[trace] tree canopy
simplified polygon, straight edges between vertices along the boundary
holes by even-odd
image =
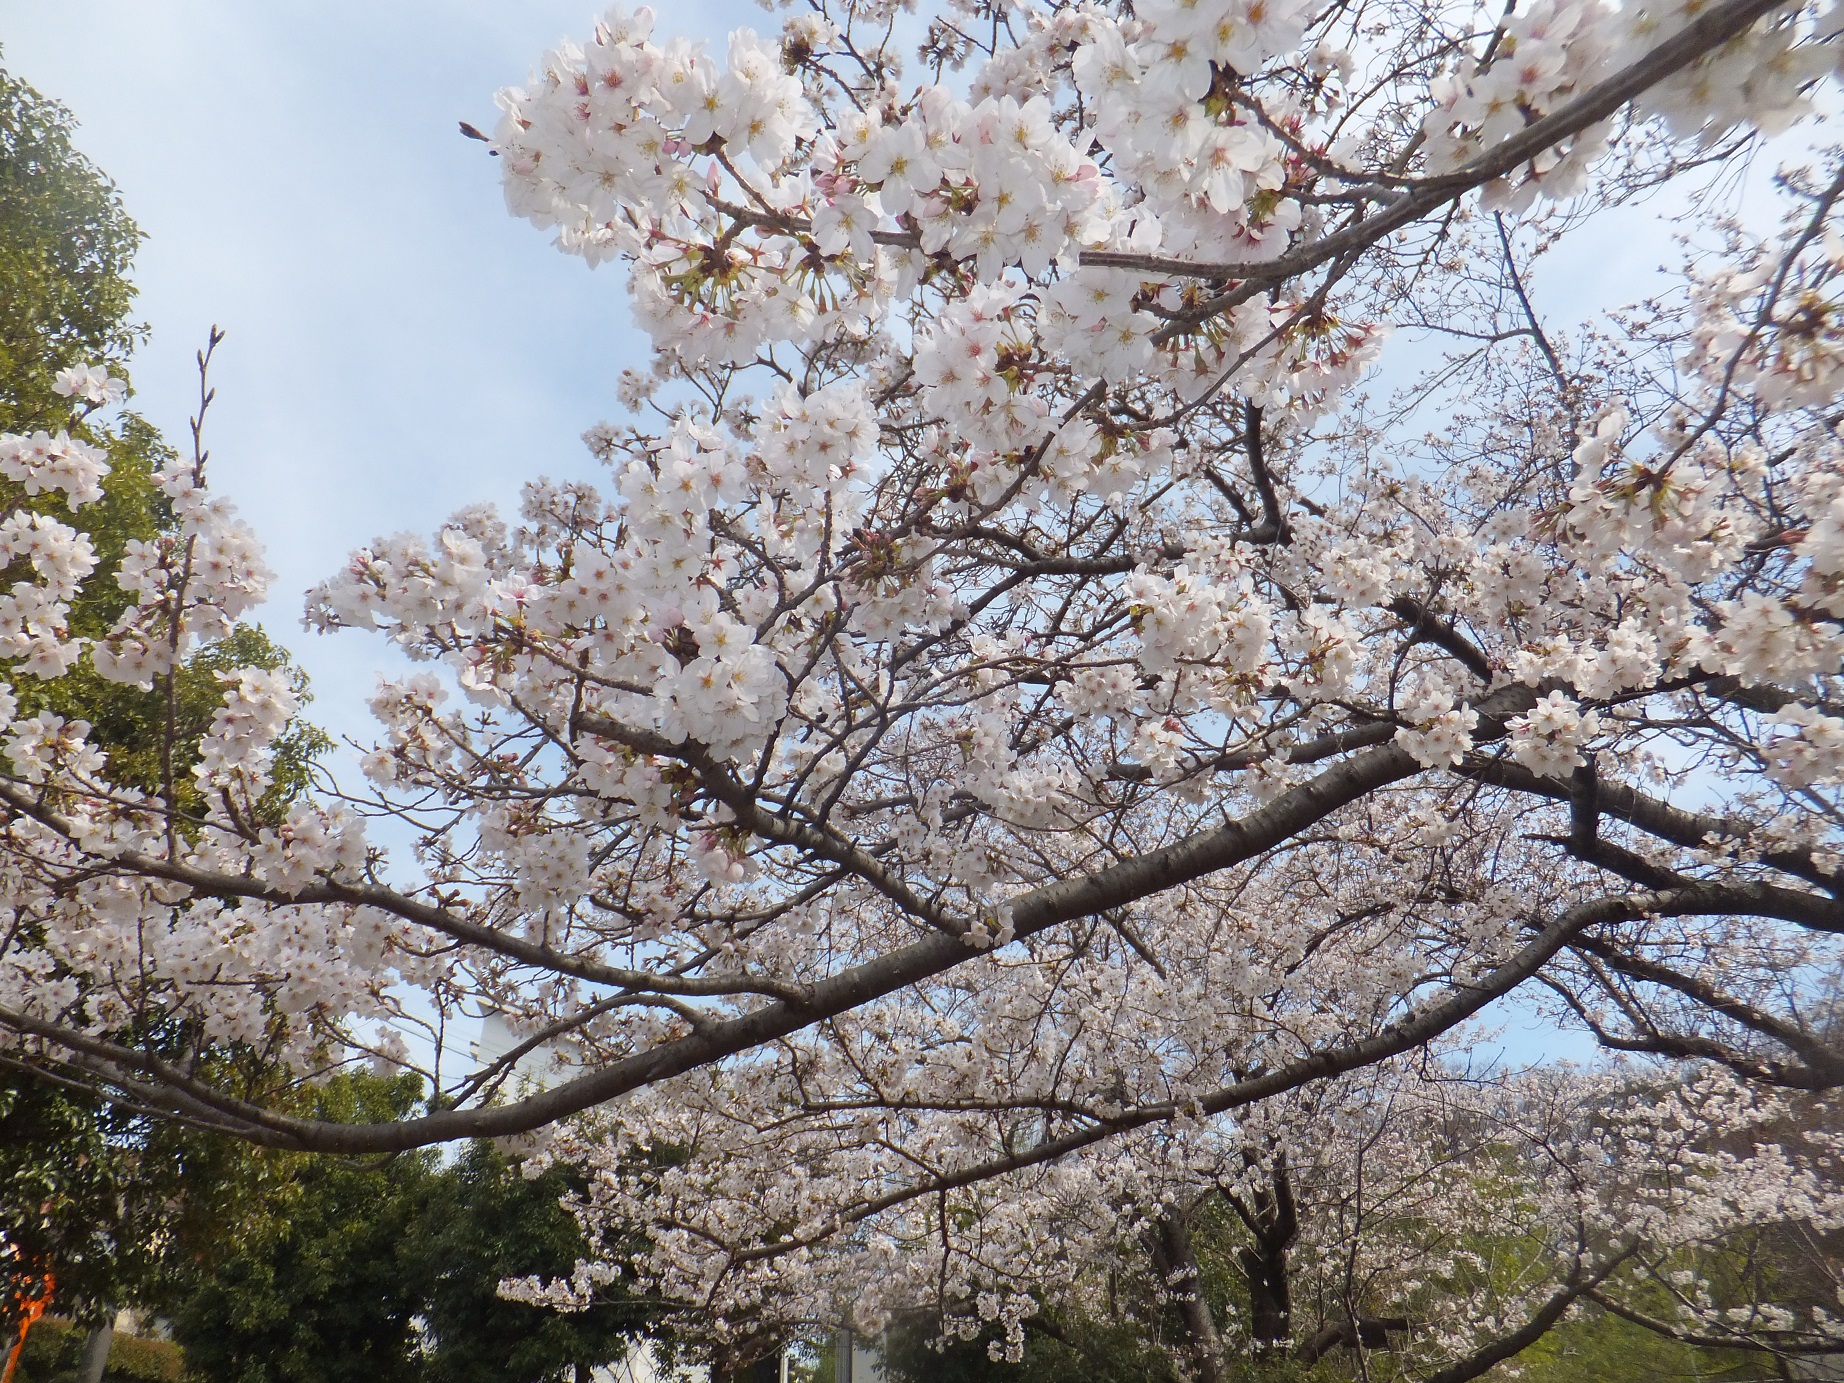
[[[78,1107],[61,1127],[27,1127],[18,1112],[0,1119],[0,1137],[37,1149],[37,1159],[89,1160],[100,1203],[70,1203],[70,1186],[87,1184],[65,1168],[48,1177],[62,1222],[86,1215],[96,1230],[151,1258],[130,1278],[135,1305],[163,1325],[194,1383],[328,1383],[332,1380],[402,1380],[406,1383],[579,1383],[598,1365],[620,1360],[660,1314],[652,1303],[618,1292],[594,1311],[566,1314],[507,1300],[497,1293],[501,1279],[567,1273],[587,1247],[577,1223],[560,1202],[576,1182],[562,1167],[527,1179],[516,1164],[484,1141],[464,1146],[451,1161],[429,1153],[360,1161],[229,1147],[221,1140],[192,1137],[149,1150],[127,1166],[107,1128],[86,1108]],[[401,1116],[415,1107],[422,1089],[417,1078],[348,1073],[311,1093],[311,1113],[334,1118]],[[20,1383],[53,1383],[75,1364],[82,1340],[52,1332],[28,1354]],[[155,1188],[184,1201],[188,1224],[143,1218],[124,1224],[115,1197],[146,1199]],[[36,1200],[36,1187],[0,1186],[0,1205]],[[121,1269],[112,1242],[100,1247],[117,1276],[105,1286],[119,1301]],[[20,1091],[28,1101],[43,1088],[27,1084]],[[200,1165],[213,1152],[222,1165]]]
[[[134,290],[127,273],[143,235],[124,209],[118,190],[74,145],[75,122],[67,110],[9,73],[0,77],[0,281],[6,285],[0,300],[0,429],[16,434],[58,425],[68,411],[68,402],[54,391],[55,371],[72,365],[125,360],[145,331],[130,319]]]

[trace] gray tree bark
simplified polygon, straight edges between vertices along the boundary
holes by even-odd
[[[95,1328],[89,1333],[75,1378],[75,1383],[102,1383],[113,1340],[114,1326],[112,1318]]]

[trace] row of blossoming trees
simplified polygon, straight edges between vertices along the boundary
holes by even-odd
[[[628,421],[590,434],[613,488],[532,482],[518,524],[470,507],[430,539],[381,539],[308,597],[312,624],[379,630],[428,670],[380,688],[367,791],[259,809],[295,698],[277,674],[233,671],[187,782],[126,786],[77,720],[16,714],[5,731],[0,1007],[5,1057],[139,1108],[276,1146],[361,1155],[476,1135],[526,1135],[592,1173],[578,1212],[603,1251],[568,1279],[514,1290],[568,1306],[627,1269],[699,1313],[732,1363],[803,1322],[877,1327],[916,1309],[1016,1353],[1033,1311],[1143,1251],[1170,1300],[1178,1368],[1219,1379],[1236,1359],[1377,1352],[1367,1377],[1476,1378],[1591,1303],[1663,1333],[1779,1359],[1844,1350],[1827,1246],[1844,1216],[1822,1095],[1844,1082],[1844,1048],[1826,1000],[1844,929],[1844,448],[1839,445],[1843,160],[1814,144],[1844,21],[1813,3],[1544,0],[1500,13],[1429,1],[1149,0],[1136,6],[948,3],[921,16],[875,0],[791,14],[778,41],[735,33],[724,61],[621,10],[546,59],[492,136],[510,205],[590,261],[622,263],[656,359],[622,382]],[[26,509],[6,521],[0,644],[17,687],[79,668],[154,690],[265,595],[259,547],[207,482],[201,448],[159,473],[174,530],[131,549],[112,578],[134,603],[105,636],[70,631],[96,559],[78,526]],[[1558,332],[1531,262],[1612,203],[1695,204],[1786,131],[1775,221],[1756,198],[1744,224],[1687,215],[1690,261],[1676,289],[1611,331]],[[487,1006],[527,1040],[399,1123],[329,1124],[253,1102],[212,1079],[212,1052],[243,1045],[307,1073],[367,1054],[405,1061],[408,1026]],[[1640,1060],[1594,1074],[1478,1065],[1476,1017],[1506,996]],[[77,511],[108,483],[98,453],[50,430],[0,442],[0,473]],[[1446,336],[1442,365],[1386,407],[1352,394],[1396,325]],[[1243,1310],[1212,1310],[1191,1238],[1200,1215],[1234,1212]],[[1770,1231],[1814,1250],[1801,1272],[1716,1273],[1711,1253]],[[415,829],[414,861],[366,843],[372,812]],[[73,370],[62,386],[81,409],[110,405],[107,374]],[[540,1048],[569,1058],[541,1091],[515,1073]]]

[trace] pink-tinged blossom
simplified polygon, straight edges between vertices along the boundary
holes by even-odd
[[[95,407],[120,402],[127,394],[126,382],[111,375],[104,365],[80,365],[59,370],[54,379],[54,391],[77,402]]]

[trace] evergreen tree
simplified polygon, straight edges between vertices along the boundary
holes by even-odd
[[[476,1141],[429,1183],[429,1199],[419,1225],[426,1297],[423,1315],[429,1338],[428,1383],[551,1383],[585,1377],[592,1366],[623,1357],[625,1337],[643,1332],[650,1314],[645,1303],[623,1294],[587,1312],[566,1314],[503,1299],[496,1288],[503,1278],[565,1276],[587,1251],[580,1228],[560,1200],[572,1187],[572,1171],[556,1165],[530,1180],[489,1142]]]

